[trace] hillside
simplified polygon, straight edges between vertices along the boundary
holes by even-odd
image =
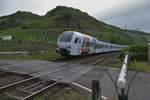
[[[29,12],[23,12],[19,11],[11,15],[1,17],[0,20],[0,30],[8,29],[13,28],[15,28],[22,25],[31,23],[35,21],[40,19],[40,16],[39,16],[35,14],[33,14]]]
[[[55,43],[58,37],[61,33],[62,32],[66,30],[73,30],[85,33],[93,36],[99,39],[106,40],[114,43],[125,44],[142,44],[146,43],[147,39],[150,39],[150,35],[146,33],[132,30],[127,30],[125,31],[121,29],[111,25],[109,25],[103,22],[98,20],[93,17],[88,15],[88,14],[77,9],[76,9],[69,7],[59,6],[54,9],[48,12],[45,16],[41,16],[27,12],[23,12],[19,11],[11,15],[0,17],[0,35],[5,34],[7,34],[12,35],[14,40],[20,40],[40,42],[53,43]]]

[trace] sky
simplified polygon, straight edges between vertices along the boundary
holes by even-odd
[[[108,24],[114,25],[120,27],[120,28],[124,28],[126,25],[126,28],[131,29],[137,29],[141,31],[149,32],[150,33],[150,9],[150,0],[0,0],[0,16],[8,15],[13,13],[19,10],[24,11],[29,11],[36,14],[43,15],[47,13],[47,11],[49,11],[53,9],[57,6],[61,5],[62,6],[66,6],[76,8],[88,13],[89,15],[93,16],[99,20],[100,20]]]

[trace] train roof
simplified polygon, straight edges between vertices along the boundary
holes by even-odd
[[[75,31],[65,31],[62,33],[71,33],[76,34],[82,36],[80,35],[84,36],[83,35],[87,36],[91,38],[94,38],[97,42],[111,45],[119,47],[125,47],[127,46],[117,44],[111,43],[108,41],[103,40],[99,40],[96,38],[86,34]]]
[[[73,34],[82,35],[82,36],[84,35],[84,36],[87,36],[87,37],[94,38],[94,37],[91,36],[83,33],[81,33],[76,31],[64,31],[63,33],[73,33]],[[95,38],[95,39],[97,39]]]

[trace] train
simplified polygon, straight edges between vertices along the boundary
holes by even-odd
[[[96,38],[89,35],[85,34],[75,31],[64,31],[59,37],[57,41],[57,46],[56,51],[57,53],[62,55],[63,56],[73,56],[88,55],[100,53],[104,53],[109,52],[118,51],[122,49],[123,47],[122,45],[114,44],[109,42],[103,41],[101,41]]]

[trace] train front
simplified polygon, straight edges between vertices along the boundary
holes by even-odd
[[[56,52],[64,56],[69,56],[70,54],[71,44],[71,40],[73,36],[73,32],[69,31],[65,31],[67,32],[63,32],[60,36],[57,41],[57,45]]]

